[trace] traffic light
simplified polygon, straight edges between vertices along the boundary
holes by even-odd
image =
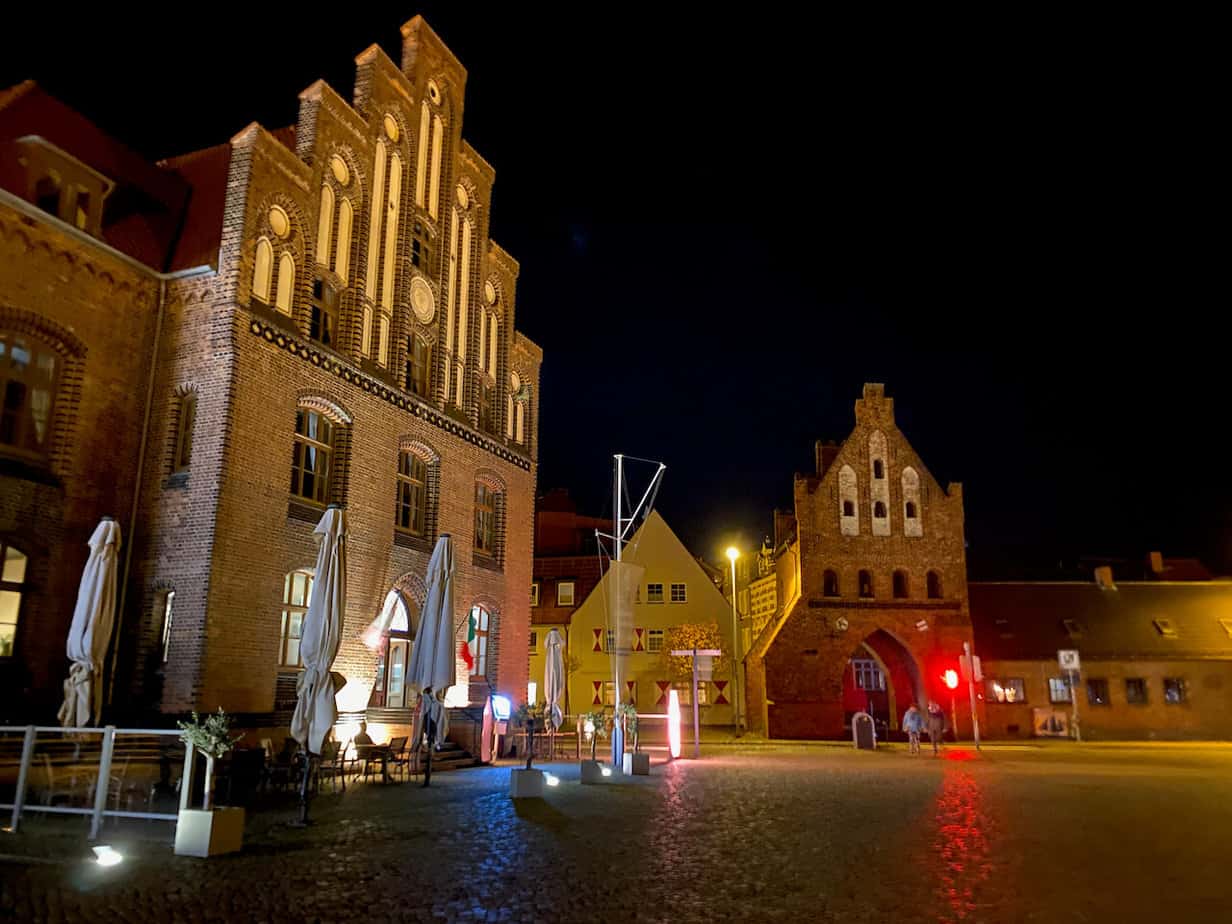
[[[958,672],[952,669],[947,669],[944,673],[942,678],[947,688],[951,690],[955,690],[959,683],[959,677]]]

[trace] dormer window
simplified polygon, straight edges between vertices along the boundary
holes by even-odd
[[[26,178],[26,199],[43,211],[95,237],[101,234],[103,203],[115,185],[112,181],[74,157],[39,136],[27,136],[17,140],[19,162],[24,167]]]

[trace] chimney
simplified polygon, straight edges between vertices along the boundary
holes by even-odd
[[[1115,590],[1116,588],[1113,578],[1112,568],[1109,566],[1099,566],[1094,569],[1095,584],[1102,590]]]
[[[1164,564],[1161,551],[1151,551],[1148,556],[1149,570],[1153,575],[1158,576],[1162,574],[1164,570]]]
[[[837,443],[830,441],[824,442],[819,440],[815,442],[815,460],[816,474],[819,479],[824,475],[839,453],[840,447]]]

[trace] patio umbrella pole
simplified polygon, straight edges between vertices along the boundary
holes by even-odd
[[[300,816],[294,824],[299,827],[304,827],[312,824],[308,816],[310,797],[310,781],[318,759],[316,755],[308,754],[304,774],[301,782],[300,801]]]
[[[428,787],[430,784],[433,744],[436,734],[436,723],[434,718],[429,717],[426,724],[427,730],[427,754],[425,762],[424,780],[423,787]]]

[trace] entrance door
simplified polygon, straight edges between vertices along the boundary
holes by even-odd
[[[388,666],[386,674],[388,681],[386,700],[386,705],[391,708],[404,708],[406,699],[405,680],[408,653],[410,644],[408,640],[391,638],[389,644]]]

